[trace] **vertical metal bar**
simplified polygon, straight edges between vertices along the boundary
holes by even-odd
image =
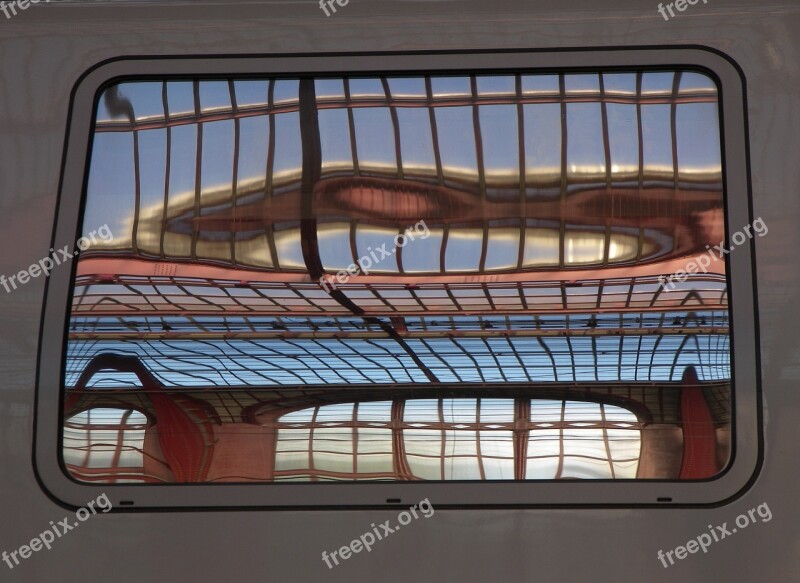
[[[534,431],[530,422],[531,410],[529,399],[518,398],[514,400],[513,438],[514,466],[514,480],[526,480],[528,452],[531,431]]]
[[[565,453],[564,440],[564,425],[566,405],[566,401],[562,399],[561,408],[561,413],[559,427],[559,456],[555,479],[559,479],[562,477],[564,466],[564,457]]]
[[[237,265],[236,252],[236,244],[238,231],[237,226],[238,173],[240,144],[240,120],[236,115],[238,112],[235,89],[233,79],[228,79],[229,96],[234,117],[234,145],[232,158],[231,208],[232,222],[230,226],[230,246],[231,262],[233,266]]]
[[[396,107],[391,104],[391,91],[386,77],[381,77],[381,82],[383,87],[392,121],[393,127],[396,158],[397,170],[397,176],[400,180],[404,179],[404,175],[402,159],[402,149],[399,118]]]
[[[268,89],[268,148],[265,175],[264,193],[265,199],[265,208],[268,213],[273,201],[272,180],[273,182],[276,141],[275,133],[276,129],[276,125],[274,107],[274,99],[275,79],[270,79]],[[280,269],[280,263],[274,237],[274,221],[270,221],[265,227],[265,231],[274,269]]]
[[[133,144],[134,166],[134,185],[135,191],[134,212],[132,224],[132,231],[131,236],[132,250],[134,254],[138,254],[138,231],[140,211],[141,201],[141,183],[140,166],[139,147],[138,130],[134,128],[132,132]]]
[[[165,170],[164,197],[159,239],[159,254],[162,259],[166,257],[164,248],[165,236],[168,220],[169,198],[169,190],[171,171],[172,128],[168,123],[165,128],[166,134],[166,151]],[[162,102],[164,110],[165,120],[169,121],[168,86],[166,81],[162,81]]]
[[[641,92],[642,82],[642,71],[636,73],[636,104],[638,144],[638,171],[637,180],[638,184],[637,195],[640,209],[642,209],[642,194],[644,186],[644,156],[643,133]],[[643,236],[643,232],[640,235],[640,242],[637,251],[637,262],[641,260],[644,245]],[[647,216],[651,215],[651,209],[647,208]]]
[[[677,109],[677,99],[681,76],[681,72],[675,72],[673,78],[673,82],[670,107],[670,125],[673,167],[673,204],[677,207],[681,204],[678,194],[679,184],[678,150],[677,135],[677,121],[676,117]],[[673,251],[677,250],[680,225],[675,225],[673,236]],[[672,212],[681,211],[677,208]]]
[[[308,467],[310,479],[311,482],[318,481],[314,464],[314,431],[317,425],[317,419],[320,407],[316,406],[314,409],[313,415],[309,426],[308,447]],[[277,438],[276,440],[276,447],[277,445]]]
[[[317,220],[314,212],[314,188],[321,176],[321,147],[314,81],[311,77],[299,80],[299,108],[302,151],[301,208],[301,244],[304,261],[312,280],[318,280],[324,273],[319,253],[317,226]]]
[[[439,185],[444,185],[444,180],[438,134],[433,97],[431,80],[430,76],[425,76],[426,94],[428,105],[428,109],[431,127],[432,142],[436,167],[437,177]]]
[[[481,424],[480,418],[481,406],[481,400],[479,397],[476,401],[476,428],[475,432],[476,442],[476,453],[478,464],[480,479],[485,481],[486,477],[481,447],[481,430],[480,432]]]
[[[567,172],[568,137],[567,116],[567,110],[565,86],[565,78],[563,72],[559,76],[559,97],[561,117],[561,157],[560,214],[559,237],[559,268],[565,267],[565,240],[566,234],[565,213],[567,198],[567,187],[568,189]]]
[[[605,410],[604,404],[600,403],[601,423],[602,428],[604,445],[612,479],[616,478],[612,454],[611,452],[606,421]]]
[[[524,112],[524,105],[521,103],[522,97],[521,74],[515,74],[515,90],[517,101],[518,146],[519,148],[519,200],[520,204],[519,225],[519,245],[517,263],[517,269],[522,269],[524,258],[527,218],[526,208],[527,196],[526,154],[525,149]],[[524,294],[521,294],[523,304],[525,301]]]
[[[402,258],[402,253],[404,246],[395,245],[396,254],[395,255],[397,263],[398,269],[399,274],[405,273]],[[402,225],[398,229],[398,235],[404,235],[404,229]],[[413,288],[408,290],[413,294]]]
[[[605,179],[606,195],[610,197],[611,207],[610,215],[607,219],[605,227],[605,234],[602,264],[607,267],[609,260],[611,233],[611,228],[615,212],[615,195],[612,189],[611,158],[610,147],[610,139],[607,108],[603,73],[598,74],[599,81],[601,116],[605,166]]]
[[[358,440],[359,436],[358,431],[358,415],[359,401],[355,400],[352,417],[353,424],[351,428],[352,458],[352,477],[357,477],[358,473]]]
[[[473,119],[473,126],[476,154],[478,177],[478,183],[481,200],[482,216],[482,242],[480,259],[479,264],[479,273],[485,272],[485,264],[488,247],[488,220],[486,219],[488,212],[488,200],[486,184],[485,166],[480,118],[480,111],[477,102],[477,80],[475,75],[470,75],[470,82]]]
[[[439,253],[439,271],[442,273],[446,273],[446,250],[448,242],[450,228],[451,226],[449,222],[445,221],[443,227],[442,240]],[[448,294],[450,291],[449,286],[447,286]]]
[[[566,339],[567,346],[569,353],[572,371],[572,377],[571,381],[578,382],[575,358],[574,350],[571,342],[571,338],[569,334],[567,334],[563,337]],[[596,359],[594,364],[597,365]],[[594,369],[596,370],[596,365]]]
[[[443,412],[443,399],[439,398],[438,400],[438,418],[440,429],[441,440],[440,447],[440,479],[445,481],[446,438],[447,437],[444,425]]]
[[[357,231],[359,223],[359,219],[353,217],[349,222],[349,241],[350,253],[353,265],[357,265],[363,272],[363,266],[361,266],[357,245]]]
[[[348,118],[348,125],[354,176],[360,176],[360,167],[358,153],[358,147],[355,129],[355,125],[353,108],[351,107],[352,103],[350,95],[349,79],[344,77],[343,82],[345,96],[345,106]]]
[[[193,90],[195,115],[198,120],[196,134],[196,157],[195,180],[195,194],[192,230],[192,235],[190,253],[191,259],[196,261],[198,259],[196,250],[200,227],[201,213],[201,195],[202,165],[203,123],[199,121],[201,113],[199,94],[199,82],[196,78],[193,82]]]

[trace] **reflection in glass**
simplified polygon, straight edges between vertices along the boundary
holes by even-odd
[[[143,478],[144,458],[144,441],[148,423],[146,417],[140,412],[133,410],[106,408],[93,408],[76,414],[65,420],[63,432],[63,451],[64,461],[68,468],[74,468],[75,474],[85,481],[118,483],[148,481]]]
[[[468,107],[441,107],[435,109],[440,153],[444,175],[454,180],[473,181],[478,172],[475,145],[475,138],[472,109]]]
[[[194,94],[194,83],[186,81],[172,81],[166,84],[168,99],[168,110],[170,117],[182,117],[194,114],[196,110],[196,106]]]
[[[261,107],[268,106],[269,84],[262,80],[234,80],[234,91],[236,107],[242,109]]]
[[[429,175],[436,175],[437,167],[432,138],[429,114],[424,109],[398,108],[396,112],[400,129],[399,133],[404,172],[410,175],[422,176]]]
[[[231,98],[230,89],[227,81],[202,81],[199,83],[198,94],[202,113],[218,112],[231,109]]]
[[[667,288],[659,278],[683,267],[723,237],[722,169],[716,84],[695,71],[584,71],[295,78],[249,78],[127,81],[107,89],[98,101],[82,222],[84,234],[107,224],[114,239],[95,241],[77,261],[66,355],[62,450],[67,471],[78,481],[172,483],[466,480],[688,480],[714,477],[729,463],[732,391],[726,270],[721,260]]]
[[[393,172],[397,167],[392,125],[389,108],[359,108],[353,112],[359,165],[362,171],[385,172]]]
[[[403,401],[403,418],[394,419],[392,402],[356,403],[358,417],[354,417],[352,403],[308,409],[287,414],[278,419],[276,479],[283,480],[306,476],[318,479],[339,479],[511,480],[520,475],[530,479],[576,478],[636,478],[640,446],[640,424],[634,413],[616,406],[576,401],[531,400],[529,419],[518,419],[523,403],[510,399],[419,399]],[[515,461],[515,451],[521,443],[527,443],[526,456]],[[521,422],[529,428],[522,435],[518,430]],[[389,429],[393,423],[401,428],[399,432]],[[405,452],[399,460],[396,451]]]
[[[655,105],[650,104],[642,106],[643,162],[645,171],[651,173],[655,176],[660,175],[671,180],[673,172],[673,155],[671,141],[664,141],[662,136],[669,135],[671,128],[671,107],[667,105]]]
[[[323,174],[352,171],[353,165],[352,148],[350,140],[349,125],[347,112],[342,109],[327,109],[319,112],[320,139],[321,139],[322,169]]]

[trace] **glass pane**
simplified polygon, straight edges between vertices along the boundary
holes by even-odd
[[[705,75],[678,69],[607,72],[587,70],[364,75],[335,78],[159,78],[109,87],[99,98],[86,181],[81,250],[74,275],[64,374],[63,455],[72,478],[91,483],[168,483],[462,480],[705,480],[724,470],[732,402],[727,276],[724,261],[697,267],[725,231],[717,86]]]
[[[524,129],[525,145],[526,180],[529,185],[536,184],[546,184],[554,180],[560,180],[561,174],[561,149],[562,135],[560,106],[556,104],[527,104],[523,106],[525,125]]]
[[[472,107],[449,107],[447,108],[437,108],[435,112],[443,171],[445,175],[460,180],[477,179],[477,162],[475,144],[475,134]]]
[[[352,150],[350,139],[348,116],[347,111],[343,109],[327,109],[319,112],[319,120],[322,162],[322,170],[323,174],[353,170]]]
[[[480,119],[484,166],[485,178],[488,186],[510,189],[509,196],[519,196],[519,142],[517,118],[517,108],[513,106],[481,106],[480,111]]]
[[[355,124],[356,142],[358,146],[359,165],[362,171],[383,172],[395,173],[397,165],[395,151],[394,133],[390,115],[388,108],[357,108],[353,113]]]
[[[231,98],[229,85],[227,81],[201,81],[199,84],[199,95],[201,110],[204,113],[211,113],[231,108]]]
[[[431,132],[430,118],[426,109],[398,108],[397,112],[400,130],[401,152],[403,163],[403,169],[405,173],[416,175],[436,175],[436,162]]]

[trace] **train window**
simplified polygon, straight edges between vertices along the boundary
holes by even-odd
[[[69,319],[63,351],[60,458],[71,483],[221,485],[265,491],[319,484],[550,484],[550,490],[579,484],[664,484],[712,481],[729,471],[735,443],[729,266],[708,250],[725,239],[727,216],[719,83],[715,75],[693,68],[598,68],[594,70],[444,71],[265,76],[165,76],[107,82],[97,91],[79,232],[85,240],[68,285]]]

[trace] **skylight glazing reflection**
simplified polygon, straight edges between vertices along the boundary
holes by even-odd
[[[568,219],[577,217],[589,192],[618,184],[620,201],[627,196],[625,189],[657,188],[681,179],[719,189],[720,158],[715,85],[695,72],[585,74],[476,77],[388,78],[320,79],[314,82],[321,164],[319,178],[352,178],[347,182],[329,184],[317,194],[321,215],[333,218],[350,212],[336,188],[384,193],[393,200],[416,197],[419,219],[441,222],[440,215],[460,209],[481,229],[487,219],[515,221],[523,238],[523,224],[533,218],[552,221],[561,240]],[[297,80],[253,81],[184,81],[124,83],[104,94],[97,124],[95,163],[90,176],[88,220],[105,219],[117,236],[106,246],[156,256],[240,264],[228,235],[208,232],[210,225],[231,220],[227,208],[236,200],[246,203],[238,213],[265,212],[270,199],[257,193],[292,196],[300,186],[303,159],[299,108],[300,92]],[[493,261],[493,270],[542,269],[630,263],[632,252],[574,250],[594,245],[586,232],[563,242],[564,251],[543,254],[548,260]],[[281,215],[235,237],[245,245],[243,265],[302,271],[296,259],[274,263],[276,236],[282,222],[300,220],[300,205],[280,199]],[[639,245],[634,260],[660,256],[675,250],[674,233],[650,228],[629,219],[609,221],[605,220],[613,238],[620,239],[619,228],[639,227]],[[146,129],[166,126],[163,104],[155,96],[166,95],[167,111],[200,118],[162,129],[159,136],[137,131],[138,168],[132,168],[133,146],[127,120],[107,112],[131,109],[144,111],[134,119]],[[165,159],[165,139],[169,148],[169,207],[164,214],[158,159]],[[393,211],[390,207],[365,209],[363,220],[384,228]],[[566,203],[559,212],[545,211],[546,200],[559,195],[561,170],[566,171]],[[424,191],[436,177],[447,196],[434,206],[424,201]],[[480,261],[448,262],[456,272],[478,271],[486,266],[483,250]],[[412,183],[352,183],[367,175],[399,178]],[[407,268],[399,263],[393,273],[431,273],[430,261],[416,271],[412,260]],[[510,206],[523,193],[531,199],[522,212]],[[201,119],[227,110],[233,121]],[[188,226],[195,213],[208,218],[204,224]],[[252,245],[266,239],[267,244],[258,258]],[[426,83],[430,83],[430,103],[412,101],[426,96]],[[235,197],[231,197],[231,177],[237,175]],[[142,176],[139,192],[135,192],[136,176]],[[691,95],[691,101],[681,102],[683,91]],[[127,203],[107,204],[103,197]],[[233,115],[233,102],[244,117]],[[135,224],[137,245],[130,243]],[[195,92],[198,103],[189,100]]]
[[[105,408],[94,408],[79,413],[66,420],[63,428],[64,460],[67,467],[76,468],[75,472],[86,472],[79,475],[82,480],[102,482],[109,480],[113,483],[138,482],[146,481],[142,475],[144,466],[144,442],[147,425],[147,419],[142,413],[132,410]],[[103,470],[117,470],[108,473]]]
[[[98,103],[83,219],[84,230],[107,224],[115,238],[90,247],[77,262],[65,370],[64,457],[75,480],[105,482],[279,482],[453,480],[673,480],[709,478],[725,467],[731,426],[731,371],[726,267],[722,261],[671,289],[663,289],[658,277],[679,270],[724,231],[720,135],[716,84],[699,72],[642,70],[390,75],[289,78],[127,80],[106,90]],[[700,450],[714,452],[699,461],[691,456]]]
[[[640,443],[640,424],[635,414],[620,407],[587,402],[538,399],[525,403],[511,399],[429,399],[392,402],[358,402],[355,416],[353,403],[307,409],[287,414],[278,419],[276,480],[353,480],[403,479],[449,480],[495,480],[573,478],[604,479],[636,477]],[[525,444],[526,456],[518,457],[514,452]],[[528,427],[523,434],[518,430],[521,424]],[[529,418],[520,418],[528,408]],[[395,418],[402,406],[402,418]]]

